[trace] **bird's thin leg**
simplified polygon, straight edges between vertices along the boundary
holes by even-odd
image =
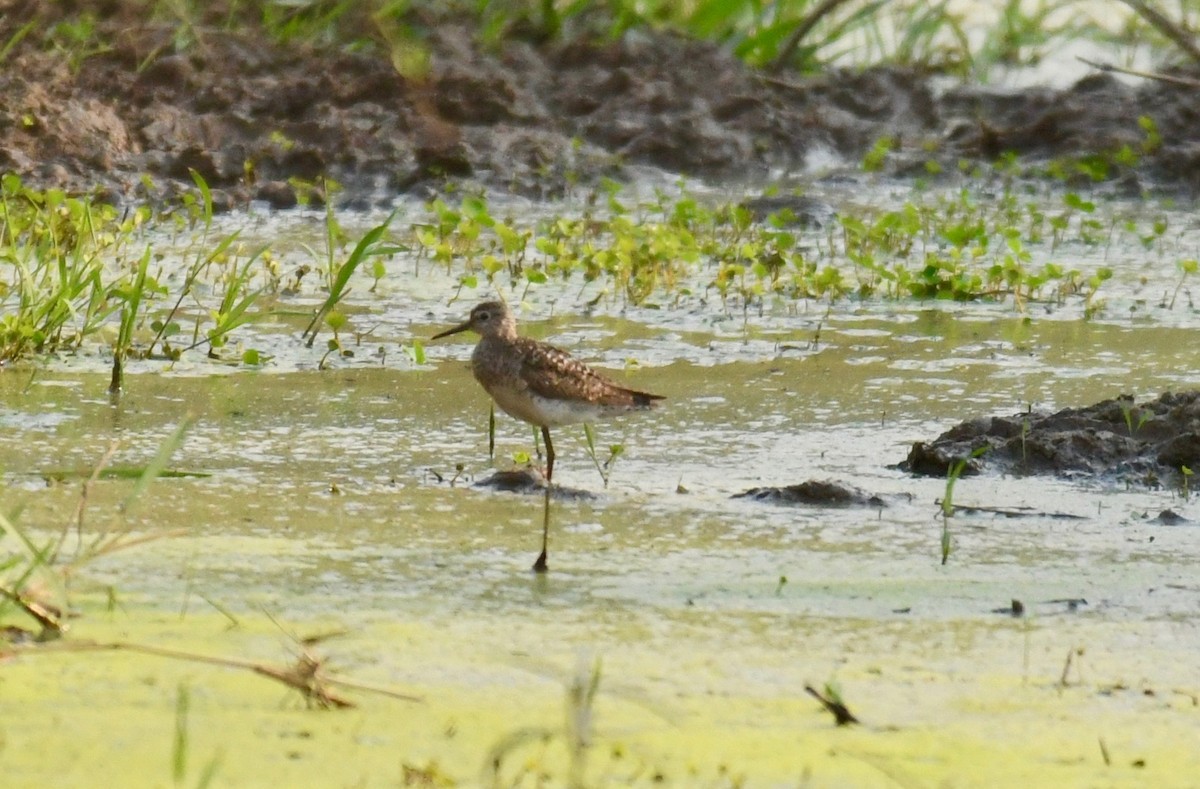
[[[544,495],[543,530],[543,542],[541,551],[532,568],[535,573],[546,573],[548,569],[547,558],[547,551],[548,535],[550,520],[550,485],[547,484]]]
[[[546,477],[548,487],[551,482],[555,455],[548,428],[543,426],[541,430],[546,449],[547,463],[547,472]]]
[[[533,571],[540,573],[546,572],[548,568],[547,561],[548,535],[550,520],[550,502],[553,466],[555,457],[548,427],[542,427],[542,436],[545,444],[547,459],[547,466],[543,521],[543,540],[541,552],[533,565]]]

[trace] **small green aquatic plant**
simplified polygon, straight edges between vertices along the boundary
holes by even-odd
[[[328,312],[324,318],[324,322],[333,335],[326,341],[326,349],[318,363],[318,370],[328,370],[330,358],[353,357],[355,351],[344,346],[340,332],[348,325],[348,319],[345,313],[335,309]]]
[[[882,170],[888,156],[896,146],[896,139],[890,136],[885,136],[877,139],[868,152],[864,155],[861,166],[865,172],[878,172]]]
[[[414,338],[411,343],[402,346],[403,351],[413,365],[418,366],[423,366],[426,362],[426,356],[423,344],[420,339]]]
[[[616,461],[624,452],[624,446],[620,444],[609,444],[609,455],[605,460],[601,461],[596,450],[595,431],[591,424],[585,423],[584,430],[588,456],[593,462],[602,479],[604,487],[608,487],[612,469]]]
[[[658,189],[650,199],[631,198],[617,183],[604,182],[580,211],[522,221],[501,217],[483,196],[465,195],[454,205],[441,198],[426,205],[428,216],[390,233],[396,214],[361,235],[349,253],[342,251],[349,239],[332,204],[326,202],[323,250],[307,249],[314,261],[294,268],[294,282],[285,283],[279,256],[266,246],[246,250],[239,231],[216,235],[211,191],[199,174],[192,174],[197,188],[185,195],[185,209],[156,214],[144,208],[118,218],[112,208],[52,191],[37,192],[6,175],[0,210],[0,253],[14,265],[0,269],[0,361],[75,349],[115,323],[114,369],[130,357],[175,361],[198,346],[224,362],[238,331],[279,301],[300,292],[306,272],[318,273],[327,292],[301,335],[310,348],[321,328],[348,329],[346,299],[360,281],[373,291],[389,273],[384,260],[405,253],[419,277],[422,261],[432,261],[457,281],[459,292],[484,286],[519,297],[553,283],[578,283],[589,304],[605,301],[658,308],[716,297],[726,314],[740,314],[747,331],[751,316],[775,305],[809,301],[930,299],[1008,301],[1020,312],[1039,302],[1081,301],[1088,317],[1104,309],[1103,288],[1114,272],[1106,265],[1085,270],[1047,259],[1047,247],[1083,243],[1091,232],[1075,219],[1098,209],[1077,195],[1064,198],[1064,210],[1056,214],[1005,190],[996,201],[981,200],[970,188],[932,194],[917,189],[902,205],[841,213],[820,229],[802,229],[789,209],[759,217],[745,205],[706,205],[691,194]],[[154,247],[147,261],[147,228],[173,223],[187,236],[182,252],[168,260]],[[1158,219],[1149,230],[1115,218],[1103,224],[1108,238],[1121,231],[1152,245],[1160,243],[1166,226]],[[243,364],[261,364],[270,359],[252,347],[237,352]],[[1195,268],[1184,261],[1177,295]],[[332,353],[347,350],[336,336]]]
[[[845,298],[985,300],[1011,300],[1015,309],[1026,310],[1031,303],[1080,297],[1089,316],[1104,307],[1098,293],[1113,271],[1103,265],[1088,273],[1045,259],[1047,225],[1056,244],[1110,238],[1118,225],[1071,218],[1097,209],[1079,196],[1067,199],[1065,212],[1051,214],[1007,191],[998,201],[983,201],[967,187],[951,193],[917,194],[900,207],[839,214],[826,228],[821,243],[811,243],[817,233],[799,231],[788,223],[788,209],[758,219],[745,205],[706,207],[684,191],[673,197],[659,190],[652,201],[629,204],[617,184],[604,184],[589,205],[606,205],[607,213],[587,207],[579,217],[557,216],[526,227],[496,220],[483,198],[472,196],[456,208],[438,200],[429,204],[430,220],[413,225],[418,259],[431,259],[458,277],[459,290],[478,287],[482,275],[492,288],[511,287],[521,298],[547,282],[576,280],[598,289],[593,302],[603,299],[656,306],[702,295],[694,283],[717,295],[725,312],[740,311],[744,320],[771,302]]]
[[[0,361],[18,359],[28,355],[76,349],[121,309],[122,301],[113,297],[113,289],[129,284],[129,272],[113,272],[106,264],[106,259],[123,256],[129,239],[148,214],[140,209],[122,220],[111,206],[95,205],[85,198],[69,197],[60,190],[39,191],[25,186],[18,177],[10,173],[0,177],[0,257],[4,262],[0,276]]]
[[[229,266],[221,282],[224,289],[220,303],[210,314],[212,325],[206,332],[206,339],[209,346],[209,357],[215,357],[228,341],[230,334],[236,329],[254,320],[257,314],[250,309],[256,305],[261,294],[261,289],[251,289],[250,284],[254,275],[252,269],[262,249],[250,255],[240,269],[235,266]]]
[[[369,230],[360,239],[343,263],[338,264],[334,262],[334,251],[336,232],[331,229],[326,234],[327,253],[329,262],[328,273],[328,294],[325,300],[315,313],[302,335],[308,347],[313,346],[320,324],[348,293],[351,278],[357,269],[365,260],[376,256],[394,254],[399,248],[384,243],[384,236],[396,215],[394,211],[383,222]],[[333,228],[335,223],[331,220],[327,220],[327,228]]]
[[[1177,263],[1177,267],[1180,271],[1180,278],[1173,292],[1167,308],[1174,309],[1176,301],[1181,290],[1184,286],[1189,276],[1196,275],[1200,268],[1200,263],[1194,258],[1181,260]]]
[[[116,295],[121,304],[119,328],[113,347],[113,363],[109,389],[110,394],[117,395],[123,390],[123,365],[125,357],[133,350],[133,333],[138,324],[140,307],[146,287],[147,272],[152,250],[148,246],[141,259],[134,277],[127,287],[117,290]]]
[[[0,361],[61,352],[74,352],[111,330],[112,372],[110,390],[120,392],[126,360],[159,356],[171,362],[203,343],[212,355],[227,342],[231,332],[255,318],[263,286],[254,287],[266,246],[247,255],[237,243],[239,231],[210,242],[213,220],[211,194],[204,180],[193,172],[198,197],[187,196],[185,218],[174,212],[156,214],[142,206],[119,217],[112,207],[52,190],[32,190],[11,174],[0,179],[0,258],[9,265],[0,267]],[[177,220],[191,224],[200,234],[184,247],[182,278],[164,270],[163,257],[143,235],[151,226],[169,226]],[[184,338],[183,320],[194,315],[195,325],[190,344]],[[218,303],[210,303],[201,293],[219,295]]]

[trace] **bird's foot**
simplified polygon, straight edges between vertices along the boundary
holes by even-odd
[[[535,573],[545,573],[548,571],[547,554],[544,549],[537,558],[532,568]]]

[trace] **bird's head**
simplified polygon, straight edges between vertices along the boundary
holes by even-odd
[[[511,313],[506,305],[499,301],[487,301],[479,304],[473,308],[467,321],[432,337],[434,340],[465,331],[471,330],[485,337],[490,336],[516,336],[516,325]]]

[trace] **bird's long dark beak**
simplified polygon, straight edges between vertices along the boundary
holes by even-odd
[[[465,331],[471,328],[471,323],[469,320],[461,324],[431,337],[431,340],[435,340]]]

